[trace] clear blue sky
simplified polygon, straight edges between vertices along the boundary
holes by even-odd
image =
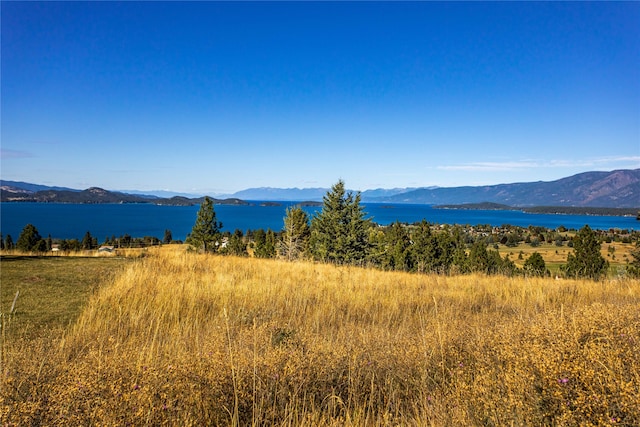
[[[228,193],[250,187],[327,187],[342,178],[351,189],[491,184],[556,179],[584,171],[640,168],[640,2],[375,3],[59,2],[1,2],[1,117],[2,179],[81,188],[164,190],[209,194]]]

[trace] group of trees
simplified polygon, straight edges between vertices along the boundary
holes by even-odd
[[[27,224],[20,233],[18,240],[14,243],[12,236],[9,233],[4,239],[0,234],[0,250],[17,250],[23,252],[45,252],[50,251],[55,247],[59,250],[65,252],[72,252],[84,250],[91,250],[99,248],[100,244],[97,238],[87,231],[81,240],[75,239],[52,239],[50,235],[46,238],[42,237],[36,227],[32,224]],[[165,230],[165,239],[161,242],[158,238],[151,236],[146,236],[139,238],[135,238],[127,234],[122,235],[118,237],[114,236],[106,237],[101,245],[112,246],[119,248],[139,248],[157,245],[164,243],[172,243],[171,230]]]
[[[532,246],[541,241],[555,242],[560,247],[567,236],[539,227],[530,227],[525,234],[521,228],[502,226],[502,234],[495,236],[490,234],[491,226],[476,226],[473,234],[465,231],[462,227],[445,225],[437,226],[424,221],[410,226],[397,222],[385,227],[379,226],[368,219],[361,205],[360,195],[346,191],[344,182],[339,180],[324,197],[322,210],[311,219],[300,206],[289,207],[286,212],[283,229],[279,232],[259,230],[243,233],[239,229],[232,233],[222,231],[222,223],[217,219],[212,200],[206,196],[200,207],[193,228],[185,241],[198,251],[243,256],[249,256],[249,247],[257,258],[280,258],[288,260],[309,259],[327,263],[369,266],[383,269],[423,273],[434,272],[443,274],[481,272],[487,274],[542,276],[549,274],[542,256],[536,252],[526,259],[521,270],[507,256],[501,257],[497,249],[497,242],[512,247],[523,241],[529,241]],[[584,226],[567,244],[573,248],[561,270],[565,277],[598,279],[607,273],[608,263],[600,253],[601,245],[597,235],[589,226]],[[11,236],[0,237],[0,249],[15,249],[25,252],[44,252],[52,249],[54,242],[51,237],[43,238],[33,224],[26,224],[15,245]],[[163,241],[154,237],[133,238],[129,235],[106,237],[103,244],[118,247],[142,247],[174,242],[170,230],[165,230]],[[55,241],[61,251],[98,249],[98,240],[87,231],[81,242],[76,239]],[[640,246],[631,254],[633,258],[627,269],[631,276],[640,277]]]
[[[368,219],[360,203],[360,195],[347,192],[343,181],[338,181],[324,197],[322,210],[311,219],[301,207],[291,207],[287,209],[283,229],[279,232],[259,230],[245,235],[238,229],[233,234],[221,232],[222,224],[217,220],[212,201],[207,197],[201,206],[193,229],[186,241],[199,251],[248,256],[247,246],[252,247],[254,256],[262,258],[278,257],[289,260],[310,259],[322,262],[376,267],[387,270],[398,270],[424,273],[435,272],[444,274],[480,272],[487,274],[542,276],[549,274],[542,256],[535,251],[525,262],[520,270],[507,254],[502,258],[497,250],[491,248],[492,238],[481,237],[471,238],[458,226],[445,225],[437,228],[425,221],[409,226],[397,222],[385,227],[380,227]],[[600,254],[600,243],[594,231],[585,225],[570,242],[574,249],[562,271],[566,277],[584,277],[596,279],[607,273],[608,263]],[[542,228],[528,231],[537,239],[561,242],[561,237]],[[509,243],[509,236],[504,235],[501,243]]]
[[[52,249],[53,242],[50,235],[46,239],[42,237],[36,227],[31,224],[27,224],[23,229],[19,236],[15,244],[12,237],[9,233],[4,239],[0,234],[0,250],[17,250],[23,252],[44,252]]]

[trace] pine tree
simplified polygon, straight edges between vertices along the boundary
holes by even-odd
[[[214,252],[218,250],[217,244],[219,244],[220,235],[220,231],[222,227],[222,223],[217,221],[213,203],[209,197],[205,197],[204,201],[200,206],[195,223],[186,241],[189,244],[197,248],[203,252]]]
[[[5,249],[8,250],[13,250],[14,248],[14,243],[11,235],[9,234],[8,234],[5,239]]]
[[[89,250],[93,248],[93,238],[88,230],[82,240],[82,249]]]
[[[468,257],[469,267],[472,272],[476,272],[489,273],[491,267],[489,254],[487,250],[487,244],[481,240],[477,240],[472,246]]]
[[[273,231],[268,229],[266,233],[263,229],[258,229],[253,233],[254,239],[254,256],[258,258],[274,258],[276,254],[276,240],[275,235]]]
[[[640,241],[637,241],[635,249],[632,250],[630,254],[633,259],[628,262],[626,269],[629,276],[633,278],[640,278]]]
[[[508,276],[512,276],[516,275],[519,271],[517,267],[514,262],[510,259],[508,254],[505,254],[504,258],[500,259],[499,253],[496,249],[495,251],[491,251],[496,254],[500,261],[498,272],[501,274]]]
[[[392,270],[406,271],[410,270],[412,266],[411,245],[411,241],[408,233],[406,229],[400,222],[396,221],[386,229],[385,238],[385,250],[381,258],[381,264],[382,268]]]
[[[280,256],[290,261],[296,260],[302,258],[307,249],[307,245],[310,234],[309,221],[307,213],[298,206],[287,208],[284,220],[284,226],[278,244],[278,252]]]
[[[534,252],[524,263],[523,268],[525,276],[543,277],[546,273],[546,265],[544,260],[538,252]]]
[[[171,230],[167,229],[165,229],[163,241],[164,244],[169,244],[171,243],[173,239]]]
[[[452,247],[453,247],[451,256],[452,270],[456,273],[464,274],[470,272],[469,258],[466,252],[466,247],[463,230],[459,225],[455,225],[449,234]],[[448,231],[448,227],[444,229]]]
[[[39,250],[39,242],[43,240],[35,226],[31,224],[27,224],[23,229],[16,243],[16,248],[21,251],[26,252],[34,251]],[[9,246],[8,242],[6,246]]]
[[[418,226],[412,235],[413,244],[412,249],[416,272],[429,272],[448,273],[452,265],[455,247],[455,243],[450,234],[448,229],[436,234],[431,231],[431,226],[427,221],[423,220]]]
[[[437,260],[437,241],[428,222],[424,219],[418,226],[412,235],[413,244],[412,249],[415,266],[416,271],[420,273],[432,272],[435,268]]]
[[[225,247],[221,252],[226,255],[243,256],[243,257],[248,256],[247,247],[242,230],[236,229],[229,239]]]
[[[600,253],[601,244],[597,239],[595,232],[587,225],[581,228],[573,239],[573,243],[574,253],[567,256],[567,263],[564,267],[564,272],[568,277],[577,278],[588,278],[596,280],[606,273],[608,267],[608,263]]]
[[[332,188],[323,198],[323,209],[312,219],[311,228],[310,247],[313,256],[318,260],[340,264],[346,263],[351,264],[360,264],[366,259],[368,248],[368,230],[370,226],[370,221],[366,219],[360,204],[361,197],[359,193],[354,196],[351,192],[346,193],[344,183],[341,179]]]

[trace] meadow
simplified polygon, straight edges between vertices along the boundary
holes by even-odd
[[[498,251],[502,257],[507,256],[515,263],[518,268],[522,268],[525,260],[535,252],[538,252],[544,259],[547,267],[553,275],[560,274],[561,265],[566,264],[568,254],[574,253],[573,249],[565,245],[560,247],[552,243],[543,243],[536,247],[526,244],[521,244],[516,247],[511,248],[504,245],[499,245]],[[627,265],[633,260],[632,252],[636,247],[634,243],[611,242],[601,244],[600,252],[602,256],[609,264],[608,277],[624,276]]]
[[[2,257],[2,355],[0,405],[2,425],[268,425],[291,426],[467,425],[484,426],[523,425],[583,426],[588,425],[640,425],[640,281],[618,278],[598,281],[472,275],[456,276],[422,275],[310,263],[194,254],[172,244],[135,259],[106,258],[58,260]],[[7,313],[17,288],[27,287],[19,298],[14,313]]]

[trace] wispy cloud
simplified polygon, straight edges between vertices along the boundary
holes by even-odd
[[[32,153],[27,151],[17,150],[6,149],[2,148],[1,150],[0,148],[0,158],[3,159],[10,159],[27,158],[31,158],[36,156]]]
[[[606,166],[615,167],[621,167],[626,166],[635,168],[640,167],[640,156],[609,156],[611,157],[606,157],[586,159],[566,160],[551,160],[548,166],[555,167],[608,167]]]
[[[622,168],[627,167],[636,168],[640,168],[640,156],[612,156],[607,157],[584,159],[576,159],[564,160],[566,159],[538,160],[508,161],[504,162],[477,162],[455,165],[447,165],[437,166],[436,169],[442,170],[455,171],[490,172],[525,170],[545,168],[585,168],[589,167],[596,168]]]
[[[500,171],[509,171],[523,169],[528,169],[540,167],[539,163],[531,161],[523,161],[515,162],[511,161],[509,162],[477,162],[459,165],[450,165],[438,166],[437,169],[441,170],[464,171],[483,171],[487,172]]]

